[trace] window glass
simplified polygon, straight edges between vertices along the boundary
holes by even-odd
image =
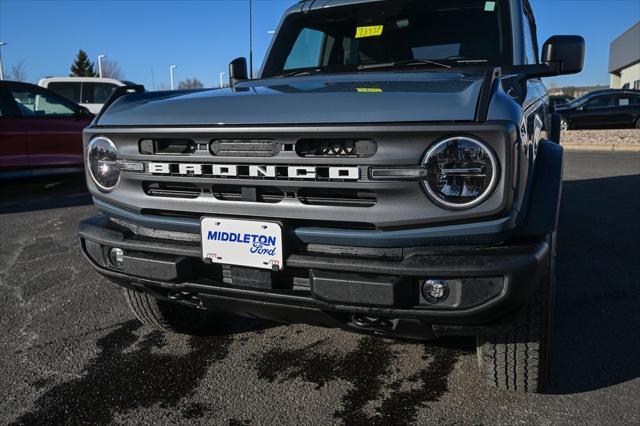
[[[536,52],[537,50],[534,41],[533,33],[531,24],[528,17],[523,13],[522,18],[523,22],[525,53],[526,64],[537,64],[537,56]]]
[[[47,88],[64,97],[74,102],[79,103],[80,101],[80,92],[81,82],[52,82],[48,84]]]
[[[20,88],[16,89],[10,89],[20,111],[23,116],[70,116],[75,114],[75,111],[61,98],[52,95],[25,89]]]
[[[291,50],[284,65],[284,70],[311,68],[316,67],[320,65],[320,55],[324,43],[325,35],[323,32],[305,28],[300,33]]]
[[[617,101],[617,106],[627,106],[631,105],[631,98],[629,97],[619,97]]]
[[[109,98],[118,86],[110,83],[82,83],[82,103],[93,104],[104,104]]]
[[[418,60],[430,60],[454,66],[487,66],[511,63],[511,52],[508,45],[510,25],[507,2],[499,0],[408,0],[404,1],[389,1],[333,7],[289,18],[283,23],[264,69],[264,77],[275,76],[291,70],[310,68],[319,68],[319,72],[353,72],[358,65],[373,70],[375,65],[385,66],[394,63]]]
[[[584,106],[588,109],[592,109],[603,108],[608,107],[611,103],[611,96],[598,96],[589,100]]]

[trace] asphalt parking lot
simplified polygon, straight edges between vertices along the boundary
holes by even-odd
[[[489,423],[580,424],[588,423],[640,424],[640,245],[640,153],[568,152],[559,239],[557,313],[552,381],[544,395],[524,395],[486,389],[477,370],[474,339],[447,339],[425,344],[400,342],[301,325],[283,325],[228,316],[213,337],[201,338],[167,335],[140,326],[126,306],[121,291],[96,274],[79,254],[75,233],[78,221],[96,212],[79,176],[6,184],[0,186],[0,423],[36,424],[71,423],[134,423],[297,424],[339,423],[358,424],[485,424]]]

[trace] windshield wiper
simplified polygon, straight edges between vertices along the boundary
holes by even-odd
[[[429,65],[433,65],[449,69],[453,68],[452,66],[438,62],[426,59],[418,58],[408,60],[391,62],[387,63],[380,63],[376,64],[362,65],[358,66],[358,70],[399,67],[410,66]]]
[[[321,72],[323,70],[320,68],[314,68],[312,69],[300,69],[285,73],[277,75],[276,77],[285,77],[298,76],[309,75]]]

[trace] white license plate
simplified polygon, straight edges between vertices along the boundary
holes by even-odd
[[[282,229],[278,223],[205,217],[201,221],[202,256],[205,261],[209,259],[212,263],[218,263],[243,266],[273,270],[279,270],[283,268],[282,237]]]

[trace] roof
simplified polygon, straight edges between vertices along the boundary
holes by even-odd
[[[609,73],[615,73],[623,69],[640,62],[640,20],[638,22],[613,41],[610,46]]]
[[[110,83],[118,85],[124,85],[125,83],[121,80],[105,77],[88,77],[66,76],[62,76],[58,77],[49,77],[43,78],[39,80],[38,85],[42,86],[46,83],[55,82],[87,82],[106,83]]]
[[[305,11],[320,9],[329,7],[344,6],[375,2],[384,1],[386,0],[300,0],[293,6],[298,6],[294,8],[298,10],[301,6]],[[522,2],[530,8],[529,4],[529,0],[515,0]],[[506,0],[509,1],[515,1],[513,0]],[[293,9],[293,7],[289,9]]]
[[[590,92],[585,96],[589,96],[604,95],[625,94],[629,94],[640,95],[640,90],[626,89],[606,89],[604,90],[598,90]]]

